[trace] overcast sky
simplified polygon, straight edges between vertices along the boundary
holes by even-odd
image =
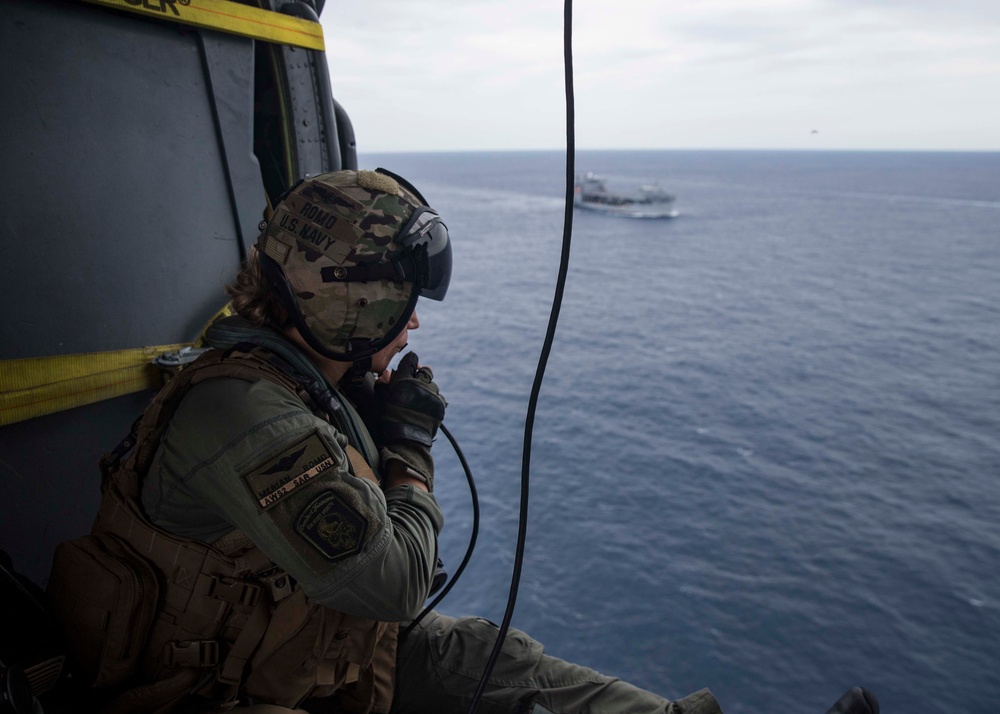
[[[576,0],[573,5],[577,148],[609,148],[759,148],[1000,150],[1000,0]],[[561,0],[329,0],[322,15],[334,94],[352,118],[360,151],[555,149],[565,147]]]

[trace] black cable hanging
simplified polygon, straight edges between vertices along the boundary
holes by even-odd
[[[453,576],[442,590],[399,635],[400,640],[404,639],[417,624],[443,600],[459,580],[472,556],[477,540],[480,518],[480,510],[477,491],[471,469],[457,441],[442,422],[440,429],[450,442],[465,472],[469,487],[472,501],[473,515],[472,530],[469,543],[464,557]]]
[[[564,56],[566,111],[566,178],[564,220],[561,257],[552,308],[528,404],[524,433],[518,535],[508,603],[499,630],[497,639],[467,713],[474,714],[494,668],[508,631],[514,610],[522,567],[527,526],[529,485],[530,456],[534,418],[540,389],[555,333],[562,301],[568,268],[571,242],[575,172],[575,114],[572,57],[572,0],[564,0]]]

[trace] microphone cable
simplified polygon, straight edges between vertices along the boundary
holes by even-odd
[[[457,441],[442,422],[439,428],[451,444],[465,472],[469,487],[472,501],[473,517],[472,530],[469,543],[464,557],[455,573],[442,590],[399,635],[400,640],[404,639],[419,622],[444,599],[458,581],[471,558],[476,544],[478,534],[480,518],[480,510],[477,490],[471,469]]]

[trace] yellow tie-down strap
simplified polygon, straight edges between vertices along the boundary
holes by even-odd
[[[176,351],[188,345],[182,344],[145,347],[106,352],[8,360],[0,361],[0,426],[120,396],[141,390],[157,388],[162,382],[159,370],[152,365],[151,361],[165,352]]]
[[[146,16],[229,33],[261,40],[321,51],[326,51],[322,28],[319,23],[226,0],[83,0],[89,3],[131,11]]]
[[[0,427],[6,425],[148,389],[159,389],[163,383],[163,372],[151,362],[164,354],[203,344],[204,333],[194,342],[124,349],[113,351],[6,360],[0,360]],[[207,322],[206,328],[220,318],[234,314],[231,304],[227,304]]]

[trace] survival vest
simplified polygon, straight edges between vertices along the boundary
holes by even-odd
[[[312,604],[298,585],[263,554],[242,531],[234,530],[211,545],[177,536],[155,526],[145,516],[140,505],[141,484],[172,416],[189,389],[206,380],[221,377],[257,381],[265,378],[286,387],[314,411],[330,418],[293,376],[274,365],[282,360],[264,348],[244,344],[228,350],[211,350],[177,373],[155,397],[126,441],[102,460],[102,501],[91,534],[57,546],[47,594],[48,606],[66,631],[70,653],[92,685],[108,692],[103,712],[167,712],[191,696],[227,705],[241,698],[293,708],[309,697],[336,697],[338,712],[388,712],[392,697],[398,625],[350,615]],[[378,481],[372,470],[355,448],[346,447],[354,475]]]

